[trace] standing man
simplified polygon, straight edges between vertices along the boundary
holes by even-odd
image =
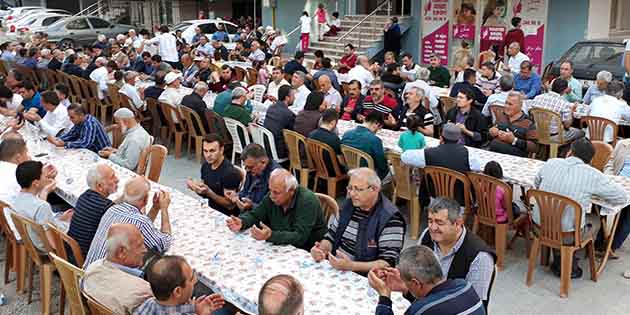
[[[177,49],[177,39],[174,34],[169,33],[169,30],[167,26],[164,25],[159,28],[161,34],[145,42],[145,44],[157,44],[159,48],[159,54],[165,62],[171,65],[174,69],[182,70],[182,67],[179,61],[179,55]]]
[[[398,18],[394,16],[390,18],[390,21],[385,25],[384,30],[384,51],[391,51],[397,56],[399,55],[401,47],[401,32],[400,27],[398,23]]]

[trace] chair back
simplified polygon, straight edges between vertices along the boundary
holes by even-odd
[[[39,266],[43,265],[45,262],[42,255],[54,251],[48,240],[45,232],[42,226],[29,219],[14,212],[12,212],[11,217],[16,228],[27,251],[33,262]],[[39,239],[43,244],[45,249],[45,253],[36,248],[28,231],[32,231]]]
[[[468,212],[471,208],[472,203],[471,200],[471,196],[470,181],[466,175],[456,171],[447,168],[434,166],[428,166],[424,168],[425,177],[427,178],[427,183],[431,182],[436,196],[449,198],[457,200],[457,191],[456,187],[458,183],[462,185],[463,190],[464,206]]]
[[[147,175],[147,177],[150,180],[157,183],[160,179],[161,173],[168,151],[166,147],[162,145],[154,144],[144,149],[141,153],[139,159],[137,168],[136,173],[140,175]],[[147,168],[149,167],[148,175],[147,173]]]
[[[500,121],[504,121],[506,116],[504,112],[504,104],[493,103],[493,104],[489,106],[489,109],[492,114],[493,120],[493,122]]]
[[[208,132],[210,134],[216,134],[220,135],[225,144],[231,146],[233,142],[232,141],[231,135],[228,130],[223,117],[215,112],[211,110],[205,110],[205,119],[207,120],[209,129]]]
[[[344,173],[342,171],[340,166],[335,152],[330,145],[313,139],[307,138],[306,141],[307,150],[311,158],[317,177],[325,178],[329,178],[334,177],[330,173],[326,161],[326,154],[330,159],[330,165],[332,165],[334,173],[336,177],[343,177]]]
[[[96,82],[92,80],[90,80],[82,79],[84,85],[87,90],[87,94],[89,98],[98,100],[99,99],[98,92],[98,87]]]
[[[441,101],[444,114],[448,113],[451,109],[456,107],[457,102],[456,98],[455,98],[448,96],[440,96],[439,99]]]
[[[153,136],[158,136],[160,133],[160,127],[164,126],[165,122],[163,122],[161,115],[160,117],[160,112],[159,105],[157,100],[153,98],[146,98],[145,101],[153,122],[152,127],[152,132],[151,132]]]
[[[581,235],[580,230],[582,217],[581,213],[582,209],[578,203],[572,199],[562,195],[531,188],[527,193],[527,200],[530,204],[533,199],[539,210],[540,216],[539,226],[540,228],[540,233],[539,237],[542,244],[550,247],[559,248],[563,245],[563,240],[565,236],[572,234],[577,245],[581,243]],[[562,219],[566,211],[574,211],[575,220],[573,225],[577,228],[572,232],[562,232]]]
[[[412,168],[401,162],[401,154],[397,152],[387,152],[385,155],[386,159],[390,162],[393,170],[393,182],[396,196],[408,200],[413,200],[418,198],[417,185],[412,180]]]
[[[335,217],[339,216],[339,207],[336,201],[331,197],[327,195],[319,193],[315,193],[320,203],[321,208],[324,212],[326,222],[329,222],[330,218],[334,216]]]
[[[301,170],[305,168],[313,169],[313,162],[307,149],[305,155],[301,155],[301,150],[306,150],[306,137],[299,133],[288,129],[283,129],[283,134],[284,140],[287,146],[290,163],[290,168],[294,170]],[[306,156],[306,161],[303,160],[302,156]]]
[[[508,224],[511,224],[514,219],[512,209],[513,192],[511,186],[498,179],[481,173],[469,172],[468,177],[474,190],[478,207],[476,214],[480,223],[493,226],[497,223],[496,216],[496,190],[500,188],[504,191],[503,205],[502,206],[505,210],[508,217]]]
[[[255,85],[257,82],[258,72],[257,70],[253,68],[249,68],[248,70],[247,68],[247,84],[248,86]],[[263,66],[264,68],[264,65]]]
[[[55,85],[58,83],[59,83],[56,75],[56,71],[54,70],[48,69],[44,69],[44,72],[43,72],[46,78],[49,90],[53,90]]]
[[[107,83],[107,86],[108,96],[111,103],[114,107],[121,107],[121,101],[119,89],[116,85]]]
[[[258,84],[254,84],[256,85],[249,86],[248,89],[254,93],[253,100],[260,102],[263,102],[263,97],[266,90],[266,88],[264,85]]]
[[[89,295],[84,292],[82,292],[83,297],[87,300],[87,304],[91,315],[114,315],[114,312],[107,307],[96,300]]]
[[[248,72],[244,69],[240,67],[233,67],[233,68],[235,75],[237,81],[244,81],[246,77],[247,73]]]
[[[268,64],[274,67],[277,67],[282,65],[282,60],[280,56],[275,56],[271,58],[270,58],[268,62]]]
[[[173,131],[181,131],[182,128],[175,122],[175,118],[180,124],[182,121],[181,116],[179,111],[174,108],[174,107],[167,103],[161,102],[157,102],[159,103],[159,107],[164,116],[164,118],[169,129]]]
[[[197,112],[186,106],[180,105],[178,107],[186,123],[188,133],[194,137],[204,137],[207,133],[204,126],[202,121]]]
[[[79,102],[80,101],[87,100],[87,94],[85,94],[83,89],[80,82],[79,83],[80,78],[76,76],[72,75],[67,75],[67,78],[69,82],[69,87],[71,94],[75,96]]]
[[[66,250],[66,245],[69,247],[75,260],[76,266],[83,266],[84,260],[81,250],[77,242],[65,232],[61,230],[51,223],[46,223],[47,227],[53,239],[53,243],[55,248],[55,253],[61,258],[69,262],[70,260]]]
[[[341,144],[341,150],[344,156],[348,170],[353,169],[361,167],[362,162],[366,164],[365,166],[369,168],[374,169],[374,161],[372,157],[368,154],[360,150],[347,145]]]
[[[275,143],[275,139],[273,133],[269,130],[261,125],[255,124],[251,124],[250,129],[253,142],[258,144],[265,148],[268,154],[276,161],[280,162],[283,160],[279,159]]]
[[[84,302],[83,295],[80,288],[80,280],[84,274],[83,270],[73,265],[66,260],[52,253],[48,253],[57,270],[61,279],[63,286],[62,286],[66,296],[70,304],[70,313],[74,315],[86,315],[90,314]]]
[[[595,150],[595,154],[592,159],[590,164],[595,168],[603,172],[604,169],[611,157],[613,152],[613,147],[609,144],[602,141],[591,141],[593,146]]]
[[[242,153],[243,149],[250,143],[250,136],[247,127],[240,122],[231,118],[224,117],[225,124],[232,138],[233,144],[233,149],[235,153]],[[239,135],[239,130],[243,136],[242,140]]]
[[[6,211],[10,211],[10,207],[7,204],[2,201],[0,201],[0,233],[4,235],[8,238],[10,242],[14,243],[18,241],[13,231],[10,226],[4,213]]]
[[[37,88],[41,85],[40,84],[39,78],[33,69],[23,66],[19,65],[15,65],[15,70],[20,73],[23,74],[26,79],[27,80],[31,81]]]
[[[243,168],[238,166],[234,166],[238,171],[240,175],[240,179],[239,191],[241,190],[244,184],[246,177],[246,170]]]
[[[613,147],[616,145],[618,132],[618,125],[613,121],[605,118],[592,116],[585,116],[581,118],[582,126],[586,126],[588,129],[589,138],[592,142],[593,140],[600,141],[604,141],[606,130],[611,130],[612,134],[612,141],[611,143]]]
[[[559,114],[551,110],[539,108],[533,108],[529,110],[530,116],[535,122],[538,143],[546,145],[560,143],[564,143],[564,132],[563,123]],[[557,125],[557,137],[552,131],[552,126]]]

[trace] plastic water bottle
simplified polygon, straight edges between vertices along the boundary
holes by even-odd
[[[0,294],[0,306],[6,305],[6,298],[4,294]]]

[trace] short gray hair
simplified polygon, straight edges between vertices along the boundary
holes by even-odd
[[[608,84],[606,91],[606,94],[612,96],[616,98],[621,98],[623,94],[624,86],[622,82],[618,80],[614,80]]]
[[[429,80],[430,76],[430,71],[429,69],[424,67],[421,67],[417,70],[416,75],[417,79],[419,79],[425,81]]]
[[[284,183],[286,191],[295,190],[298,186],[298,182],[295,176],[283,168],[277,168],[272,171],[270,175],[270,179],[276,176],[286,175],[284,177]],[[285,173],[287,174],[282,174]]]
[[[414,87],[409,88],[407,92],[412,92],[412,91],[417,95],[418,95],[422,98],[426,97],[425,96],[425,92],[424,89],[421,88],[416,86],[412,86]]]
[[[90,189],[95,190],[97,185],[101,182],[103,175],[101,171],[100,171],[102,167],[106,165],[105,163],[98,163],[89,168],[86,178],[87,184]]]
[[[96,57],[95,64],[102,66],[103,66],[107,65],[108,61],[107,58],[103,57],[98,57],[97,59]]]
[[[407,281],[415,279],[424,284],[434,284],[445,278],[440,265],[433,251],[429,248],[422,245],[408,247],[401,252],[397,268],[400,272],[401,278]]]
[[[458,220],[462,218],[462,212],[459,204],[456,200],[441,197],[437,197],[432,199],[427,209],[432,213],[437,213],[443,210],[448,210],[448,219],[451,223],[455,223]]]
[[[300,71],[296,71],[295,70],[294,75],[297,75],[300,80],[304,81],[306,78],[306,76],[304,72]]]
[[[127,81],[133,79],[139,75],[138,72],[132,71],[127,71],[125,74],[125,80]]]
[[[147,181],[144,182],[148,189],[144,190],[138,190],[136,191],[132,194],[130,194],[130,190],[129,187],[132,182],[133,184],[133,181],[129,180],[125,185],[124,192],[122,197],[122,201],[125,202],[132,204],[137,202],[145,198],[150,190],[150,183]]]
[[[197,82],[194,87],[194,90],[198,92],[201,91],[205,90],[207,91],[209,89],[207,83],[203,82],[199,81],[201,82]]]
[[[524,99],[524,95],[520,92],[514,91],[512,91],[508,93],[507,98],[514,97],[518,98],[519,102],[519,103],[522,107]]]
[[[119,249],[123,247],[127,249],[130,247],[129,233],[116,233],[107,238],[105,242],[106,256],[107,260],[111,260]]]
[[[373,169],[365,167],[361,167],[359,168],[351,169],[348,173],[348,174],[350,178],[357,177],[366,179],[369,185],[375,188],[376,188],[380,189],[381,185],[381,180]]]
[[[609,83],[612,82],[613,78],[613,76],[611,72],[605,70],[601,70],[603,71],[598,72],[596,78],[597,80],[601,80]]]

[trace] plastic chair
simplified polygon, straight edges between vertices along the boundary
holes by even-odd
[[[154,182],[159,182],[160,177],[162,168],[164,164],[168,151],[166,147],[158,144],[153,144],[142,151],[140,155],[137,169],[136,173],[140,175],[147,175],[148,179]],[[147,174],[147,166],[150,166],[149,170]]]
[[[47,227],[51,234],[53,238],[53,243],[55,248],[55,252],[58,256],[66,261],[69,261],[69,257],[66,250],[66,245],[70,248],[75,261],[77,266],[81,267],[84,263],[84,258],[81,252],[81,250],[77,242],[73,238],[69,236],[63,231],[58,228],[53,224],[47,223]]]
[[[107,88],[109,101],[110,103],[113,107],[113,112],[117,110],[117,109],[121,107],[121,101],[119,89],[116,85],[112,84],[107,84]]]
[[[168,128],[167,144],[172,138],[174,141],[175,159],[179,159],[181,156],[183,138],[187,133],[184,128],[183,124],[179,110],[178,110],[171,105],[163,102],[158,102],[159,107],[164,115]]]
[[[393,182],[394,190],[392,196],[392,201],[395,205],[398,198],[409,201],[411,228],[411,239],[417,239],[419,234],[421,210],[422,210],[418,194],[418,188],[416,184],[412,179],[412,169],[401,161],[401,157],[400,153],[388,152],[385,156],[390,163],[393,170]]]
[[[6,218],[4,213],[5,209],[9,209],[8,205],[1,201],[0,202],[0,230],[4,236],[5,240],[5,251],[6,255],[5,259],[4,282],[5,285],[9,283],[9,274],[11,269],[15,270],[17,282],[17,292],[23,292],[26,270],[26,250],[22,241],[17,239]]]
[[[86,315],[90,314],[84,302],[84,299],[80,289],[80,280],[84,274],[83,270],[73,265],[66,260],[52,253],[48,253],[57,270],[62,281],[64,293],[68,298],[70,305],[70,313],[73,315]]]
[[[316,191],[318,187],[318,179],[324,179],[327,183],[327,195],[335,199],[337,198],[337,183],[348,179],[348,175],[343,172],[338,162],[337,156],[334,150],[328,144],[312,139],[307,138],[306,141],[307,149],[313,162],[315,171],[314,190]],[[332,176],[329,172],[326,161],[325,155],[329,156],[335,176]]]
[[[305,187],[308,187],[309,175],[314,169],[313,163],[309,153],[306,149],[306,138],[299,133],[288,129],[283,129],[283,136],[289,152],[290,170],[293,174],[299,173],[300,184]],[[303,156],[301,153],[302,149],[305,153]]]
[[[257,101],[258,102],[263,102],[263,97],[267,88],[263,85],[258,84],[247,87],[249,90],[254,92],[253,100]]]
[[[250,129],[251,134],[253,142],[258,144],[265,148],[268,153],[271,153],[271,157],[279,163],[283,163],[289,159],[287,158],[280,159],[278,156],[273,133],[266,128],[262,126],[255,124],[251,124]]]
[[[434,190],[435,196],[448,198],[457,200],[457,194],[458,190],[457,185],[462,185],[465,211],[464,214],[464,223],[467,219],[467,216],[472,213],[471,186],[470,181],[466,175],[456,171],[447,168],[434,166],[428,166],[424,168],[424,172],[427,184],[431,183]]]
[[[87,87],[87,90],[89,94],[89,99],[95,102],[97,111],[96,112],[100,117],[101,122],[104,123],[108,120],[107,119],[108,112],[111,108],[113,114],[113,106],[104,102],[99,98],[98,93],[98,87],[96,82],[91,80],[83,80],[83,84]]]
[[[114,148],[118,148],[122,142],[123,140],[123,136],[122,131],[119,125],[117,124],[113,124],[108,126],[105,128],[106,133],[111,133],[112,135],[112,147]]]
[[[457,103],[457,99],[452,97],[446,96],[440,96],[439,99],[442,105],[442,109],[445,116],[451,109],[456,107]]]
[[[251,142],[249,133],[247,127],[240,122],[236,120],[230,118],[224,117],[225,124],[231,136],[233,144],[232,157],[232,163],[235,165],[241,165],[240,161],[236,164],[236,155],[238,152],[239,157],[245,147]],[[243,136],[243,140],[239,135],[239,131],[241,131]]]
[[[564,130],[563,123],[559,114],[550,110],[538,108],[532,108],[529,112],[535,123],[538,143],[544,145],[548,145],[550,148],[549,158],[556,158],[558,155],[558,147],[567,143],[564,136]],[[555,120],[557,128],[557,135],[552,134],[551,126]]]
[[[188,137],[188,152],[189,160],[192,156],[191,153],[193,140],[195,145],[195,154],[197,162],[200,163],[202,156],[202,143],[203,139],[207,133],[205,129],[202,121],[197,112],[186,106],[180,105],[179,109],[182,114],[187,129]]]
[[[368,154],[360,150],[347,145],[341,144],[341,151],[344,156],[348,170],[357,168],[361,167],[361,162],[364,161],[368,165],[364,165],[369,168],[374,169],[374,161],[372,157]]]
[[[256,69],[252,68],[248,68],[247,71],[247,84],[248,86],[255,85],[257,82],[258,72]]]
[[[152,126],[151,130],[152,130],[151,134],[155,137],[160,137],[164,142],[167,137],[167,128],[165,123],[160,115],[160,111],[158,101],[152,98],[146,98],[145,101],[151,117],[152,119]]]
[[[97,301],[87,294],[83,292],[82,293],[83,297],[86,299],[90,314],[93,315],[114,315],[113,311],[111,310],[106,306]]]
[[[534,235],[534,239],[530,253],[528,263],[528,269],[526,281],[526,286],[531,286],[537,258],[542,245],[549,249],[554,248],[560,250],[561,256],[561,275],[560,296],[567,298],[570,287],[573,256],[574,252],[585,247],[590,264],[591,280],[597,281],[597,274],[595,264],[593,236],[590,231],[583,236],[581,232],[582,208],[577,202],[567,197],[557,194],[534,189],[530,189],[527,193],[527,200],[531,202],[532,198],[538,206],[540,214],[540,224],[535,226],[539,228],[539,235]],[[574,211],[574,221],[575,231],[567,232],[562,231],[562,221],[565,211]],[[573,244],[565,245],[564,238],[572,236],[574,240]]]
[[[584,128],[585,125],[588,129],[589,139],[592,141],[604,141],[605,132],[608,128],[612,128],[612,140],[611,144],[614,148],[617,142],[618,130],[618,125],[613,121],[605,118],[592,116],[585,116],[581,118],[581,123]]]
[[[613,152],[613,148],[610,144],[600,141],[594,140],[596,141],[590,141],[595,149],[595,154],[592,159],[590,164],[595,168],[603,172],[603,171],[611,156]]]
[[[326,222],[329,222],[330,218],[334,216],[335,217],[339,216],[339,206],[336,201],[336,200],[329,196],[324,194],[319,193],[315,193],[315,194],[319,200],[320,204],[321,207],[324,212]]]

